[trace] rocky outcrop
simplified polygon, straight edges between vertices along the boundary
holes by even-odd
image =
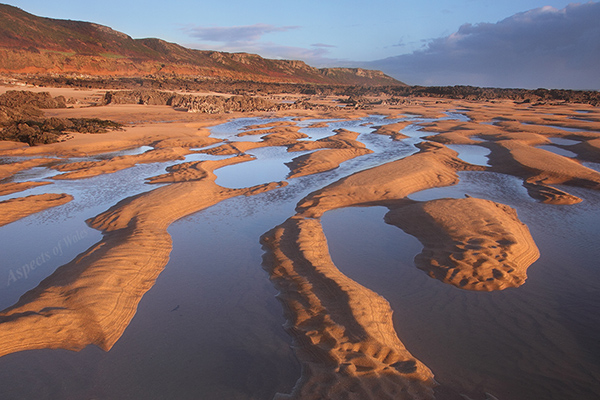
[[[0,95],[0,106],[14,109],[26,106],[30,106],[43,109],[66,108],[66,99],[62,96],[53,97],[47,92],[42,92],[20,91],[10,90],[5,93]]]

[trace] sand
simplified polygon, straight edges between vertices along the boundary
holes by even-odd
[[[62,164],[54,166],[52,168],[65,173],[53,176],[53,179],[63,180],[68,179],[72,180],[77,179],[88,178],[104,174],[112,173],[132,167],[138,164],[161,162],[176,160],[183,160],[185,155],[191,154],[190,150],[180,147],[167,148],[148,151],[138,155],[118,156],[107,160],[95,161],[86,161]]]
[[[0,196],[2,196],[20,192],[28,189],[53,183],[51,182],[10,182],[8,183],[0,184]]]
[[[417,154],[367,170],[355,173],[309,195],[304,199],[300,201],[296,210],[303,216],[314,218],[322,216],[324,212],[338,208],[354,206],[383,205],[387,202],[402,199],[413,193],[430,188],[453,185],[459,181],[456,171],[474,170],[484,170],[484,167],[469,164],[457,158],[457,153],[440,144],[425,142],[419,145],[421,151]]]
[[[356,140],[359,134],[355,132],[344,129],[335,130],[336,134],[331,136],[314,141],[301,141],[287,148],[290,152],[311,150],[327,148],[332,149],[348,149],[365,148],[364,144]]]
[[[107,351],[115,345],[133,318],[143,295],[151,289],[168,260],[172,245],[167,229],[172,222],[235,196],[250,196],[283,187],[287,182],[277,182],[240,189],[228,189],[215,184],[214,169],[255,159],[245,152],[260,147],[285,146],[289,152],[313,151],[293,159],[289,179],[336,169],[342,162],[371,153],[354,132],[340,128],[330,137],[310,141],[293,121],[312,119],[342,120],[378,114],[390,119],[402,117],[439,118],[460,109],[471,121],[451,119],[433,122],[413,121],[428,139],[418,145],[419,153],[346,176],[305,196],[297,205],[295,215],[262,236],[266,268],[283,304],[287,328],[303,372],[291,394],[278,394],[275,398],[318,399],[358,398],[373,399],[431,399],[434,395],[433,372],[411,354],[393,329],[390,306],[384,298],[342,274],[331,260],[319,217],[331,210],[348,207],[388,206],[386,221],[417,237],[425,247],[414,264],[433,278],[462,290],[486,291],[520,287],[527,278],[527,270],[540,254],[529,232],[511,207],[491,201],[472,198],[418,202],[407,199],[410,194],[427,189],[457,184],[460,171],[495,171],[519,177],[533,198],[551,204],[572,204],[582,200],[551,185],[568,185],[600,190],[600,174],[572,159],[535,147],[557,138],[576,140],[576,145],[561,146],[590,161],[600,159],[600,117],[597,111],[575,118],[579,105],[531,105],[502,101],[482,103],[433,99],[412,99],[399,106],[374,106],[372,110],[328,111],[295,110],[290,112],[208,115],[181,112],[165,106],[128,105],[46,110],[46,116],[104,118],[127,124],[126,130],[99,134],[74,134],[72,139],[60,143],[31,147],[16,143],[0,143],[0,156],[9,162],[0,165],[0,194],[12,194],[49,182],[11,182],[15,173],[44,165],[63,172],[53,179],[82,179],[129,168],[137,164],[180,160],[195,152],[233,156],[222,160],[186,162],[168,167],[166,173],[148,179],[148,183],[162,186],[122,201],[86,222],[104,234],[103,239],[57,270],[0,314],[0,356],[24,350],[51,348],[79,350],[92,343]],[[4,224],[71,200],[69,195],[43,194],[0,202]],[[261,135],[260,141],[223,141],[209,137],[209,127],[237,117],[292,117],[291,121],[256,124],[239,135]],[[482,145],[490,149],[490,168],[466,163],[444,144]],[[402,140],[407,121],[381,128],[373,127],[371,132]],[[113,154],[103,159],[84,161],[70,159],[151,146],[152,150],[136,155]],[[93,101],[100,93],[81,93],[80,101]]]
[[[379,134],[389,136],[394,140],[400,140],[404,139],[408,137],[400,132],[400,131],[408,126],[413,122],[410,121],[405,121],[381,126],[374,127],[377,129],[372,133]]]
[[[517,140],[505,141],[496,142],[497,146],[492,147],[492,163],[494,163],[494,157],[500,158],[504,161],[503,165],[508,164],[508,160],[504,160],[504,158],[509,158],[526,178],[527,182],[539,182],[549,184],[563,184],[600,189],[600,173],[584,166],[578,162],[570,159],[539,148],[532,147]],[[501,165],[498,169],[504,168]]]
[[[343,275],[331,261],[325,236],[318,220],[293,217],[264,235],[261,240],[267,251],[265,266],[274,284],[280,292],[278,297],[283,304],[287,321],[286,328],[291,335],[296,353],[302,364],[302,376],[290,395],[279,395],[274,399],[331,399],[346,398],[350,386],[354,397],[362,399],[433,399],[433,376],[430,370],[408,352],[395,333],[392,322],[392,311],[387,301],[380,296]]]
[[[104,233],[103,239],[68,264],[61,267],[32,290],[24,294],[16,304],[0,313],[0,343],[0,356],[23,350],[50,348],[62,348],[72,350],[79,350],[92,343],[107,351],[116,343],[135,314],[139,302],[146,291],[150,289],[167,262],[171,248],[171,239],[166,229],[173,221],[235,196],[257,194],[280,187],[283,183],[275,183],[242,189],[226,189],[215,184],[213,169],[247,160],[235,157],[227,160],[203,162],[202,169],[206,175],[204,179],[172,184],[122,201],[109,210],[88,221],[90,226]]]
[[[33,195],[25,197],[11,199],[0,202],[0,226],[1,226],[11,223],[20,219],[47,209],[53,207],[59,206],[67,203],[73,199],[73,197],[67,194],[57,194],[49,193],[47,194]]]
[[[0,181],[5,179],[11,177],[18,172],[30,169],[35,167],[46,166],[51,164],[57,159],[45,158],[34,158],[23,161],[19,161],[6,164],[0,164]]]
[[[423,251],[415,257],[415,264],[434,278],[463,289],[489,291],[521,286],[527,278],[526,269],[539,258],[539,252],[526,226],[518,219],[516,211],[508,206],[486,200],[471,198],[463,199],[443,199],[392,208],[385,218],[386,222],[397,226],[420,240],[424,247]]]
[[[331,170],[337,168],[342,163],[351,159],[372,153],[370,149],[354,148],[349,149],[332,149],[318,150],[311,153],[294,158],[291,162],[286,164],[290,168],[291,172],[287,178],[293,178],[315,174]]]

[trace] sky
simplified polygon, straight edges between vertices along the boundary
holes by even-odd
[[[574,3],[557,0],[414,0],[305,0],[301,2],[262,0],[223,0],[219,1],[173,0],[169,2],[152,0],[107,0],[92,2],[69,0],[3,0],[7,3],[39,16],[95,22],[125,33],[134,38],[156,37],[195,49],[255,53],[267,58],[298,59],[316,67],[357,66],[383,70],[387,74],[412,85],[462,85],[535,88],[600,89],[600,2]]]

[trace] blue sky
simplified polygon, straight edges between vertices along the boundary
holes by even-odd
[[[307,0],[300,2],[223,0],[219,1],[175,0],[170,2],[150,0],[141,1],[107,0],[92,2],[65,0],[4,0],[38,16],[89,21],[109,26],[135,38],[156,37],[192,48],[255,53],[268,58],[301,59],[314,66],[347,66],[362,65],[379,69],[410,84],[469,84],[485,86],[556,87],[583,89],[600,89],[600,82],[595,71],[600,63],[600,22],[600,3],[596,2],[569,5],[569,1],[547,0],[445,0],[434,1],[350,0]],[[543,73],[532,73],[531,69],[544,69]],[[536,65],[534,57],[539,57],[540,65]],[[518,66],[525,56],[525,65]]]

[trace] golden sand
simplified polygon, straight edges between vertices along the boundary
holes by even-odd
[[[67,203],[73,199],[73,197],[64,193],[60,194],[48,193],[49,194],[32,195],[25,197],[11,199],[0,202],[0,226],[5,225],[41,211]]]
[[[304,109],[285,113],[296,121],[308,119],[351,119],[379,113],[393,119],[404,115],[438,119],[459,108],[472,120],[468,122],[451,119],[433,122],[415,122],[427,137],[416,154],[347,176],[306,196],[297,204],[296,214],[261,238],[266,254],[265,266],[284,305],[286,324],[302,367],[302,375],[292,393],[275,398],[314,399],[362,398],[369,399],[432,399],[435,383],[432,372],[407,350],[393,328],[391,307],[385,299],[342,274],[332,262],[319,218],[328,211],[345,207],[383,205],[390,209],[386,221],[417,237],[425,247],[414,263],[433,277],[462,289],[493,291],[524,284],[528,267],[540,255],[528,230],[510,207],[486,200],[468,198],[457,200],[444,199],[421,203],[406,199],[408,195],[425,189],[457,184],[460,171],[494,171],[519,176],[532,197],[548,203],[571,204],[581,200],[549,184],[561,184],[600,189],[600,174],[576,161],[535,147],[554,137],[576,140],[579,144],[565,147],[587,160],[600,159],[600,116],[595,110],[584,118],[572,118],[581,106],[529,105],[503,101],[485,103],[430,99],[414,99],[399,107],[377,106],[370,110],[316,112]],[[0,356],[30,349],[59,348],[78,350],[92,343],[107,351],[117,342],[135,314],[140,299],[152,286],[168,260],[172,242],[166,228],[176,220],[235,196],[249,196],[285,186],[285,181],[241,189],[228,189],[215,184],[214,169],[254,159],[245,152],[258,147],[286,146],[290,152],[316,150],[292,160],[290,178],[327,171],[352,158],[371,153],[358,139],[358,133],[339,128],[333,136],[318,140],[307,140],[293,120],[253,125],[240,135],[261,135],[260,142],[230,141],[202,152],[235,156],[219,161],[188,162],[168,167],[166,173],[147,180],[165,185],[124,200],[87,222],[103,233],[103,239],[53,273],[13,305],[0,313]],[[129,105],[48,110],[46,116],[106,118],[129,124],[126,130],[94,135],[74,134],[72,139],[60,143],[31,147],[16,143],[0,143],[0,156],[39,157],[0,165],[1,194],[18,193],[43,182],[10,183],[13,174],[38,166],[49,166],[63,173],[54,179],[78,179],[114,172],[137,164],[178,160],[200,148],[220,143],[209,135],[208,127],[243,115],[204,115],[185,113],[163,106]],[[48,194],[1,201],[3,224],[70,200],[69,194]],[[468,164],[442,144],[478,144],[489,148],[491,168]],[[69,162],[69,158],[136,148],[142,146],[154,147],[146,153],[85,162]],[[400,141],[406,121],[372,130]],[[242,116],[282,117],[276,113],[251,113]]]

